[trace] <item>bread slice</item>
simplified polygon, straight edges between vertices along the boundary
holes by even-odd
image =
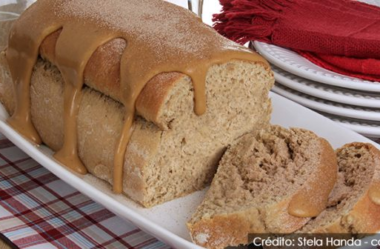
[[[136,103],[137,115],[133,128],[133,133],[127,149],[124,166],[123,191],[134,200],[148,207],[182,196],[203,188],[209,184],[215,172],[219,160],[228,145],[243,134],[260,129],[268,125],[271,111],[271,105],[267,94],[274,82],[272,73],[266,63],[260,62],[231,61],[227,63],[213,66],[209,69],[206,80],[207,112],[201,116],[194,115],[193,87],[189,77],[179,73],[167,73],[156,76],[145,86]],[[90,173],[112,184],[113,162],[116,144],[121,133],[125,109],[117,100],[91,87],[91,77],[101,78],[85,74],[86,83],[78,117],[78,136],[79,156],[88,169]],[[61,75],[57,68],[46,60],[40,59],[34,69],[31,86],[31,112],[32,120],[44,143],[54,150],[61,148],[63,140],[63,84]],[[0,100],[11,115],[14,110],[14,96],[12,83],[4,53],[0,57]],[[112,45],[116,40],[102,48],[117,51],[117,46]],[[98,66],[99,75],[112,73]],[[101,57],[97,62],[106,61],[108,57]],[[101,85],[106,89],[108,84]]]
[[[380,181],[380,151],[370,144],[364,143],[352,143],[344,146],[336,151],[339,171],[337,183],[329,198],[328,204],[328,208],[324,211],[316,218],[312,220],[299,231],[301,233],[322,233],[361,234],[365,233],[368,234],[375,233],[380,231],[380,205],[379,201]]]
[[[292,216],[289,208],[294,205],[301,209],[313,209],[312,216],[319,214],[326,206],[327,199],[336,181],[337,169],[336,159],[333,150],[326,140],[309,131],[296,128],[287,129],[277,126],[272,126],[269,131],[263,131],[257,136],[250,134],[243,136],[235,145],[228,149],[221,161],[217,172],[208,191],[204,200],[188,223],[192,238],[195,243],[208,248],[221,248],[243,244],[247,244],[249,233],[290,233],[299,229],[311,219],[305,215]],[[299,203],[294,203],[295,199]]]

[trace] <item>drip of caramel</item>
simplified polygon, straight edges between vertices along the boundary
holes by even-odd
[[[28,9],[15,23],[11,32],[8,49],[6,54],[16,91],[16,109],[14,114],[8,121],[11,126],[31,141],[38,144],[41,140],[31,121],[30,112],[30,83],[33,66],[38,58],[40,45],[47,36],[62,28],[55,49],[56,59],[51,62],[58,67],[64,80],[64,145],[55,155],[56,159],[70,169],[83,174],[88,172],[78,156],[77,120],[84,81],[83,76],[87,64],[95,50],[112,39],[121,38],[127,42],[127,46],[122,55],[120,65],[120,83],[121,101],[125,108],[124,127],[115,151],[113,186],[115,193],[122,193],[123,168],[125,153],[131,133],[135,112],[135,102],[147,82],[157,74],[176,71],[186,74],[191,78],[194,86],[195,114],[202,115],[206,110],[205,78],[210,66],[223,63],[235,59],[263,63],[268,66],[266,61],[256,54],[220,36],[191,13],[181,8],[161,0],[91,0],[39,0]]]
[[[80,23],[72,22],[65,24],[56,44],[56,63],[60,71],[65,83],[64,88],[64,118],[65,122],[64,135],[65,133],[63,147],[53,156],[59,161],[68,167],[79,173],[83,174],[87,173],[87,170],[81,161],[78,155],[77,142],[76,121],[79,109],[82,92],[84,73],[87,63],[91,56],[99,46],[114,38],[115,34],[106,30],[99,30],[98,28]],[[71,40],[77,33],[86,33],[86,38],[79,43],[71,42]]]

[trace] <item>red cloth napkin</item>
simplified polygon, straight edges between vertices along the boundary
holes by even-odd
[[[320,0],[316,1],[308,0],[221,0],[223,12],[214,16],[215,28],[218,32],[227,37],[242,44],[252,40],[257,40],[296,50],[316,64],[332,70],[352,76],[376,81],[380,80],[380,31],[380,8],[360,2],[348,0]]]
[[[366,59],[354,58],[330,55],[317,54],[309,52],[297,51],[301,55],[317,65],[327,69],[341,74],[350,76],[366,80],[372,81],[376,81],[380,82],[380,60],[370,58]]]

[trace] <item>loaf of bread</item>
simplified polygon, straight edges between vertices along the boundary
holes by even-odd
[[[380,151],[370,144],[362,143],[352,143],[344,146],[336,151],[338,163],[338,180],[328,200],[328,208],[317,217],[309,222],[298,232],[301,233],[356,234],[373,234],[380,231],[380,171]]]
[[[206,112],[202,115],[197,115],[194,111],[194,86],[191,77],[182,72],[161,72],[149,80],[142,89],[135,102],[136,113],[123,163],[123,192],[137,202],[148,207],[200,190],[209,184],[215,172],[220,158],[228,145],[245,133],[258,131],[269,124],[271,108],[268,92],[274,82],[272,73],[266,61],[256,54],[247,51],[241,47],[240,54],[246,54],[251,60],[242,59],[238,56],[234,59],[213,64],[207,69],[205,82]],[[124,69],[120,67],[123,52],[130,44],[123,39],[115,38],[97,48],[90,58],[84,71],[84,84],[76,122],[78,149],[78,156],[89,172],[113,185],[114,157],[119,139],[122,133],[126,108],[120,78]],[[31,120],[43,143],[56,152],[62,147],[64,140],[64,102],[65,84],[61,72],[57,66],[57,46],[59,38],[66,29],[53,32],[43,40],[39,49],[39,57],[33,68],[30,87],[30,108]],[[178,63],[187,58],[189,52],[200,53],[196,43],[206,42],[211,44],[215,41],[203,41],[204,37],[216,37],[214,46],[238,46],[222,39],[211,29],[200,23],[193,15],[155,0],[156,1],[142,1],[141,4],[154,4],[159,12],[168,7],[173,19],[178,15],[185,21],[194,17],[194,26],[201,25],[202,33],[192,37],[184,36],[186,44],[177,44],[179,37],[173,37],[173,42],[165,40],[154,47],[167,57],[169,52],[176,52],[180,58]],[[0,55],[0,100],[11,116],[15,112],[16,98],[6,51]],[[177,24],[168,25],[167,29],[178,28],[177,32],[184,33],[182,22]],[[76,0],[66,4],[88,5],[88,1]],[[86,13],[81,13],[80,18],[87,15],[96,4],[92,4]],[[38,10],[35,6],[33,10],[28,10],[25,18]],[[132,0],[129,4],[135,8],[140,2]],[[37,4],[51,4],[47,0],[40,0]],[[156,32],[150,23],[147,32]],[[58,10],[64,9],[66,1],[55,1],[64,6]],[[121,1],[115,0],[116,5],[126,5]],[[155,23],[159,32],[161,26],[166,24]],[[140,20],[130,20],[142,25]],[[162,22],[169,21],[164,15]],[[145,56],[141,50],[141,59]]]
[[[192,238],[195,243],[208,248],[221,248],[243,244],[247,244],[249,233],[290,233],[299,229],[307,223],[311,217],[315,217],[326,208],[327,199],[336,182],[337,174],[337,163],[334,151],[328,142],[309,131],[297,128],[286,129],[278,126],[274,126],[266,131],[261,131],[258,135],[252,134],[245,135],[234,145],[229,148],[221,160],[219,167],[205,198],[188,223]]]
[[[336,155],[338,163],[338,174],[337,181],[329,197],[326,210],[322,212],[316,218],[312,219],[300,229],[294,233],[286,236],[286,239],[294,240],[298,241],[298,238],[307,238],[311,240],[318,238],[325,238],[325,234],[330,238],[334,238],[338,241],[344,239],[351,239],[353,236],[360,239],[366,236],[370,236],[376,233],[380,232],[380,197],[379,193],[380,189],[380,151],[371,144],[355,142],[346,145],[336,150]],[[297,247],[306,249],[311,248],[318,248],[317,245],[304,244]],[[286,246],[264,246],[265,249],[283,248],[286,249]]]
[[[190,193],[202,189],[211,181],[219,160],[226,147],[238,137],[246,133],[266,126],[269,122],[271,109],[268,92],[273,82],[272,74],[263,65],[234,61],[226,64],[213,66],[210,70],[207,86],[208,104],[208,112],[200,117],[193,114],[193,99],[190,79],[183,74],[173,73],[159,75],[150,82],[138,99],[137,109],[147,109],[154,112],[151,117],[157,122],[149,121],[140,116],[136,118],[131,138],[126,153],[124,167],[124,192],[133,199],[145,206],[152,206]],[[79,154],[90,173],[112,184],[113,157],[117,140],[122,128],[123,114],[123,105],[99,92],[88,87],[84,89],[84,94],[78,118],[78,130]],[[58,150],[63,144],[63,90],[62,79],[57,68],[45,61],[40,60],[35,67],[32,80],[31,105],[32,120],[44,143],[54,150]],[[0,81],[0,100],[12,115],[14,108],[13,86],[2,53]]]

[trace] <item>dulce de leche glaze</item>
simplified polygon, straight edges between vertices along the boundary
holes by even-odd
[[[122,193],[123,165],[126,148],[128,143],[135,114],[135,101],[147,82],[157,74],[175,71],[186,74],[191,78],[194,87],[195,113],[201,116],[206,110],[205,83],[206,73],[211,65],[224,63],[234,59],[266,63],[260,56],[222,37],[188,11],[161,0],[91,0],[39,0],[28,9],[15,23],[11,31],[8,50],[6,55],[16,90],[16,109],[14,114],[8,121],[10,125],[28,139],[37,144],[41,143],[41,139],[32,123],[30,115],[30,81],[33,67],[38,58],[40,45],[47,36],[58,30],[61,32],[56,43],[54,64],[58,67],[64,80],[64,143],[62,148],[54,154],[56,159],[70,169],[83,174],[88,172],[78,156],[76,121],[80,104],[83,84],[83,73],[92,54],[100,47],[112,39],[121,38],[127,42],[127,46],[122,55],[120,65],[120,83],[121,101],[125,108],[125,123],[115,152],[113,184],[114,192]]]

